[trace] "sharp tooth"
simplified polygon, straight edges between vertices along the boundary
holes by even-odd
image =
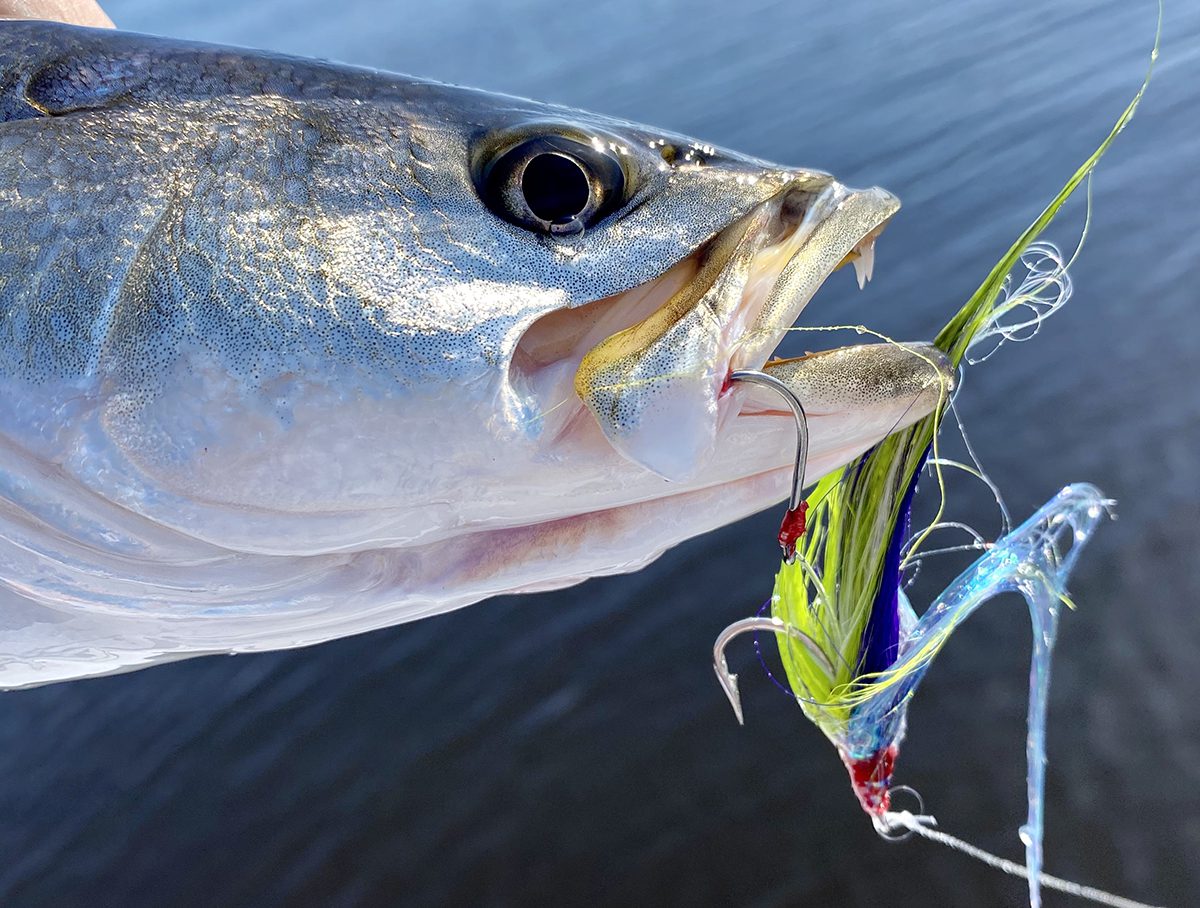
[[[874,237],[863,242],[856,248],[857,256],[853,261],[859,288],[863,289],[872,278],[874,263]]]

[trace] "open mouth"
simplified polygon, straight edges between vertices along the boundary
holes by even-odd
[[[521,390],[545,403],[570,380],[580,401],[614,448],[626,458],[671,481],[689,480],[710,460],[723,427],[738,414],[779,415],[754,394],[730,393],[729,374],[739,369],[761,369],[826,278],[843,265],[853,265],[861,288],[873,275],[875,241],[899,206],[897,198],[880,189],[852,190],[827,177],[815,185],[811,179],[797,183],[757,207],[655,279],[616,296],[572,310],[560,310],[539,320],[523,336],[513,361],[513,375]],[[838,360],[841,378],[878,379],[859,357]],[[576,405],[548,421],[543,430],[563,431],[582,408]],[[832,409],[855,403],[844,394],[827,402]]]

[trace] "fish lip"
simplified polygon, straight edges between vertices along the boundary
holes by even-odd
[[[799,396],[806,398],[805,412],[808,419],[837,415],[843,412],[822,396],[833,383],[832,369],[837,368],[842,375],[856,371],[855,357],[869,352],[878,384],[888,388],[890,393],[898,397],[915,399],[937,388],[941,394],[950,395],[957,389],[958,375],[946,353],[930,341],[901,341],[889,340],[885,342],[849,345],[827,350],[809,352],[800,356],[771,360],[763,368]],[[791,416],[791,409],[770,388],[750,387],[741,412],[756,415],[775,414]],[[927,364],[929,371],[913,370],[914,360]]]

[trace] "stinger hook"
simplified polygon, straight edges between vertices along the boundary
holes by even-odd
[[[744,720],[737,675],[730,671],[724,651],[732,640],[743,633],[762,630],[777,633],[786,633],[801,642],[832,676],[833,670],[826,655],[815,640],[795,627],[775,617],[756,616],[734,622],[724,629],[714,642],[713,655],[714,670],[740,724],[744,725]]]

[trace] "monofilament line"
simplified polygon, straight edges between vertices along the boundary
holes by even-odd
[[[894,826],[900,826],[920,836],[947,846],[1008,874],[1029,879],[1029,870],[1023,864],[994,855],[976,846],[929,826],[932,817],[918,817],[907,811],[885,813],[885,820]],[[1097,903],[1115,908],[1151,908],[1155,907],[1044,873],[1039,873],[1038,878],[1042,886]]]

